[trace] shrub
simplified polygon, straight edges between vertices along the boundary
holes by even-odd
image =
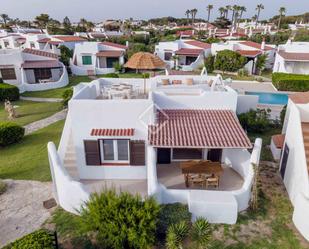
[[[109,74],[105,74],[101,77],[106,78],[119,78],[119,75],[116,73],[107,73]]]
[[[208,73],[212,73],[214,69],[214,66],[215,56],[210,56],[206,58],[204,62],[204,66],[206,67]]]
[[[37,231],[36,231],[21,238],[3,248],[4,249],[30,249],[28,248],[35,249],[53,249],[55,248],[54,243],[54,238],[50,235],[48,231],[41,229]]]
[[[276,88],[281,91],[290,91],[301,92],[308,91],[309,89],[309,75],[292,74],[280,73],[273,73],[272,76],[272,81]]]
[[[19,94],[19,89],[15,86],[8,84],[4,83],[0,83],[0,101],[3,101],[8,100],[13,101],[18,100],[20,95]]]
[[[166,248],[169,249],[179,249],[183,248],[183,243],[185,239],[189,232],[189,227],[187,222],[186,221],[182,221],[176,224],[172,224],[168,229],[166,239]]]
[[[198,218],[195,222],[192,227],[191,234],[192,239],[195,243],[196,244],[196,248],[201,248],[201,249],[205,248],[209,245],[211,238],[212,232],[211,227],[207,220],[203,218]]]
[[[147,198],[143,201],[139,195],[134,196],[128,193],[124,192],[117,194],[115,190],[106,190],[99,194],[96,193],[91,195],[90,200],[82,208],[80,212],[81,216],[81,226],[84,231],[95,236],[96,240],[101,247],[118,249],[127,248],[131,248],[142,249],[147,248],[155,242],[155,234],[158,215],[160,208],[154,198]]]
[[[25,131],[25,129],[17,124],[16,124],[12,122],[0,122],[0,146],[5,146],[18,142],[23,138]]]
[[[189,224],[191,221],[191,214],[188,209],[188,206],[180,203],[176,203],[172,204],[162,204],[161,207],[159,214],[159,218],[157,227],[157,231],[158,237],[163,238],[164,238],[166,233],[169,226],[173,224],[176,224],[182,221],[186,221]]]
[[[5,182],[1,181],[0,182],[0,195],[4,193],[5,193],[5,192],[7,188],[7,184]]]
[[[285,119],[285,117],[287,109],[287,105],[285,105],[281,111],[280,114],[280,122],[282,126],[283,126]]]
[[[224,72],[228,71],[229,72],[236,72],[244,66],[247,61],[247,59],[239,54],[239,53],[229,50],[222,50],[224,51],[219,51],[216,56],[214,67],[216,70],[220,70]]]
[[[114,62],[113,64],[113,68],[114,68],[116,72],[120,72],[122,69],[122,65],[118,62]]]
[[[250,110],[249,112],[240,114],[238,117],[241,124],[243,128],[249,132],[254,132],[261,133],[266,131],[272,128],[273,125],[270,120],[270,113],[269,115],[270,110],[258,109],[256,110]]]
[[[68,105],[69,100],[72,98],[73,94],[73,88],[68,88],[70,89],[65,90],[62,95],[62,101],[63,107],[67,107]]]

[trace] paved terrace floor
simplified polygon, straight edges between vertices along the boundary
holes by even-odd
[[[162,184],[169,189],[187,189],[185,185],[184,177],[182,173],[180,168],[179,163],[173,163],[171,164],[161,165],[157,165],[157,173],[158,181]],[[223,173],[220,178],[220,182],[218,190],[228,191],[240,189],[244,182],[241,176],[235,171],[231,168],[227,166],[223,166]],[[190,189],[206,189],[199,186],[191,186]],[[211,188],[212,191],[217,189]]]

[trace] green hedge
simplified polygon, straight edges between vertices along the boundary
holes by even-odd
[[[54,238],[50,235],[48,231],[41,229],[25,236],[6,246],[2,249],[51,249],[55,249],[54,242]]]
[[[274,85],[278,90],[283,91],[291,91],[300,92],[309,91],[309,75],[294,74],[278,73],[273,73],[272,76],[272,81]]]
[[[15,86],[4,83],[0,83],[0,101],[8,100],[13,101],[18,100],[19,98],[19,89]]]
[[[23,138],[25,131],[26,130],[22,127],[12,122],[0,122],[0,146],[5,146],[18,142]]]

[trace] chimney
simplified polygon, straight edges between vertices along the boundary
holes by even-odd
[[[264,37],[261,45],[261,50],[265,50],[265,39]]]

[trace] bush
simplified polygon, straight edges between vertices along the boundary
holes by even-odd
[[[157,227],[157,233],[159,238],[163,238],[164,239],[166,233],[169,226],[173,224],[176,224],[182,221],[186,221],[189,224],[191,221],[191,214],[188,209],[188,206],[180,203],[176,203],[172,204],[162,204],[161,207],[159,214],[159,219]]]
[[[115,190],[106,190],[99,194],[95,193],[91,195],[90,199],[81,210],[81,227],[87,234],[94,235],[99,246],[106,248],[112,248],[116,249],[129,248],[142,249],[150,247],[155,241],[155,234],[158,215],[160,208],[154,198],[147,198],[144,200],[138,195],[134,196],[128,193],[124,192],[117,194]]]
[[[183,221],[180,222],[176,224],[172,224],[168,229],[166,239],[166,248],[169,249],[179,249],[183,248],[183,243],[189,232],[189,227],[187,222]]]
[[[11,101],[19,100],[19,89],[15,86],[8,84],[4,83],[0,83],[0,101],[10,100]]]
[[[28,248],[35,249],[54,249],[54,239],[50,234],[48,231],[41,229],[37,231],[36,231],[21,238],[3,248],[4,249],[30,249]]]
[[[0,182],[0,195],[4,193],[5,193],[5,192],[7,188],[7,184],[5,182],[1,181]]]
[[[70,89],[65,90],[62,95],[62,101],[63,107],[67,107],[68,105],[69,100],[72,98],[73,94],[73,88],[68,88]]]
[[[240,69],[246,64],[247,60],[246,58],[242,56],[238,53],[230,50],[222,50],[224,51],[219,51],[216,56],[214,67],[216,70],[220,70],[224,72],[236,72]]]
[[[110,73],[102,75],[103,78],[119,78],[119,75],[116,73]]]
[[[272,128],[273,124],[271,122],[269,118],[270,118],[269,110],[259,109],[255,110],[250,110],[249,112],[240,114],[238,117],[240,122],[242,126],[246,131],[251,132],[261,133],[266,131]]]
[[[0,122],[0,146],[6,146],[15,143],[19,142],[23,137],[25,132],[25,129],[22,127],[12,122]]]
[[[207,220],[204,218],[197,218],[197,219],[193,225],[192,228],[191,233],[191,237],[192,239],[195,243],[196,244],[196,248],[206,248],[208,247],[211,240],[211,238],[212,232],[211,227]]]
[[[206,58],[204,62],[204,66],[206,67],[208,73],[212,73],[214,70],[214,68],[215,56],[210,56]]]
[[[290,91],[301,92],[308,91],[309,89],[309,75],[294,74],[278,73],[273,73],[272,76],[272,81],[274,85],[278,90],[283,91]]]

